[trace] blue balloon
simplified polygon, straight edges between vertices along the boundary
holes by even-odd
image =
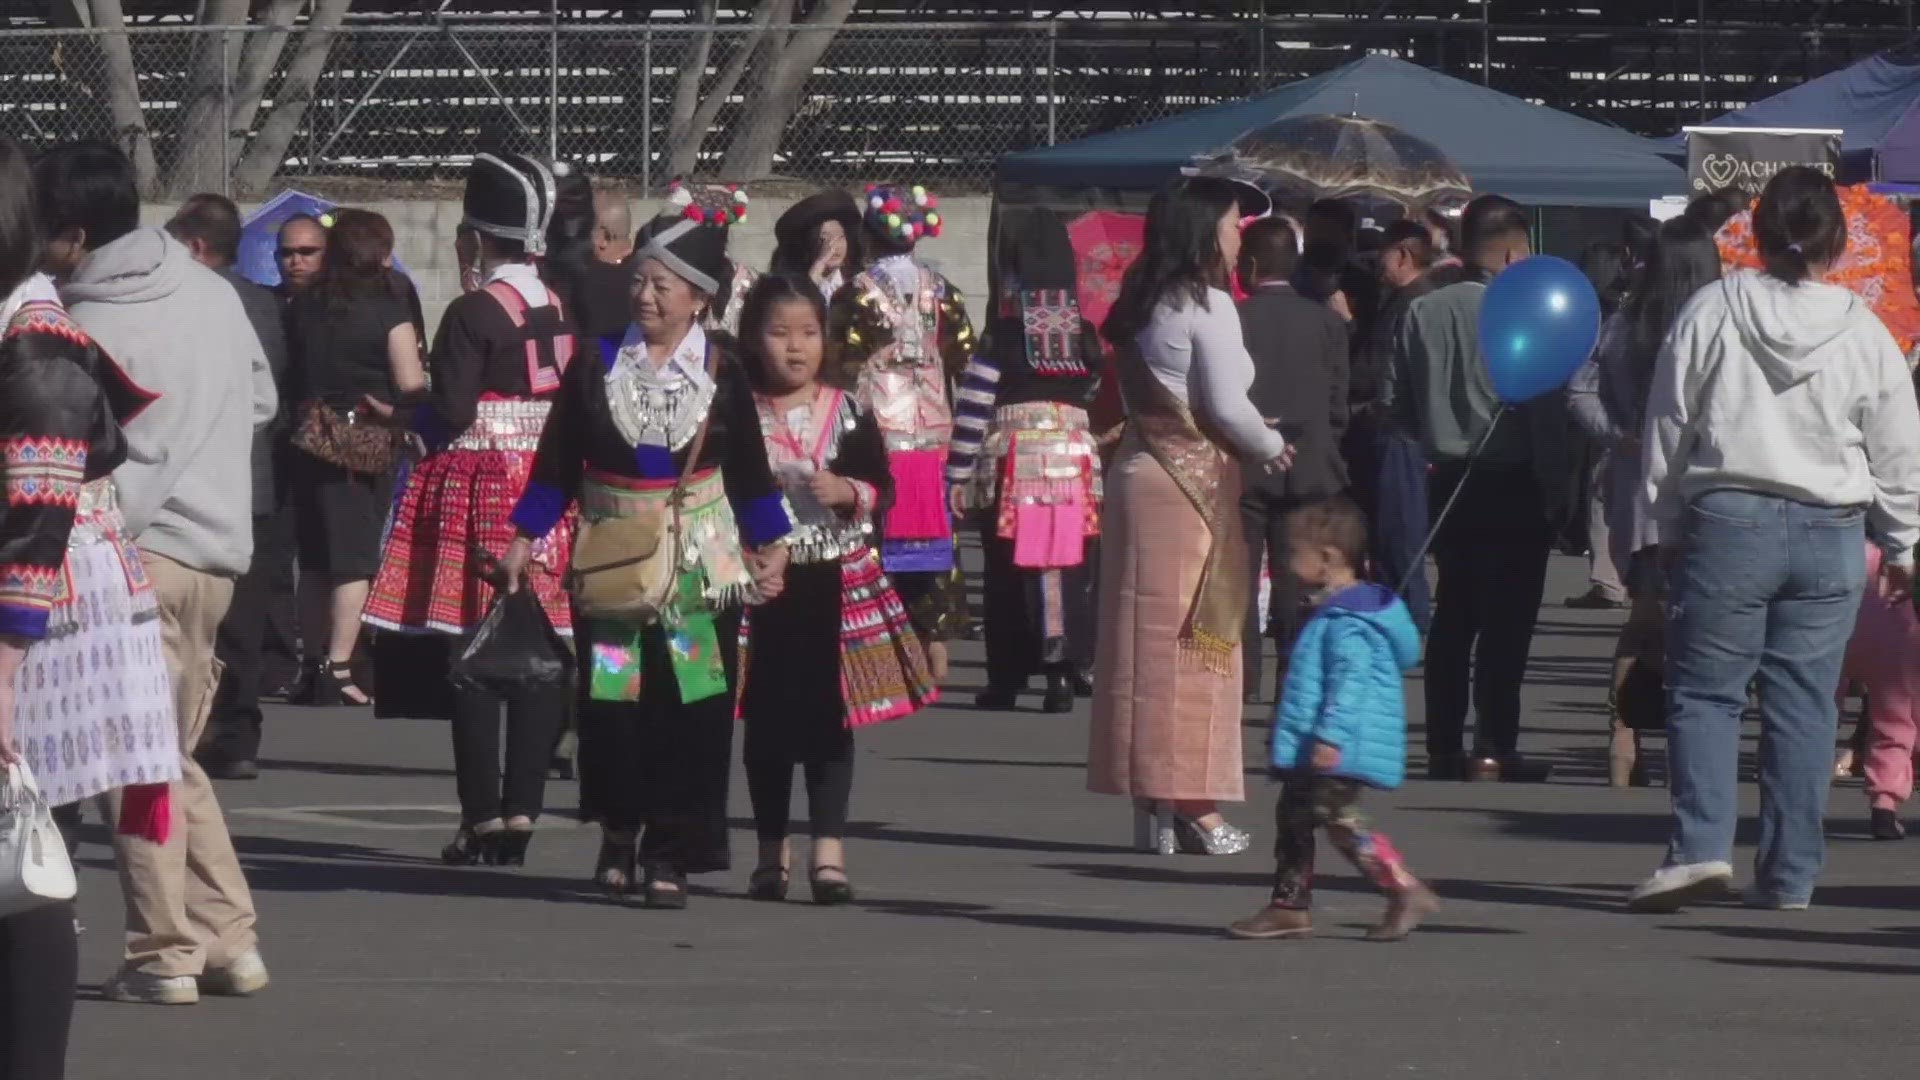
[[[1598,296],[1584,273],[1569,261],[1540,254],[1511,264],[1488,285],[1479,313],[1478,326],[1483,357],[1497,395],[1506,404],[1520,404],[1563,387],[1591,353],[1599,336],[1601,316]]]

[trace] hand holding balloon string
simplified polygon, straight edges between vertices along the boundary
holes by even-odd
[[[1473,468],[1509,410],[1562,388],[1593,351],[1600,332],[1599,298],[1583,272],[1566,260],[1541,254],[1513,263],[1487,285],[1478,316],[1478,337],[1483,363],[1501,406],[1466,457],[1460,480],[1435,519],[1397,590],[1403,593],[1414,574],[1423,572],[1424,558],[1462,491]]]

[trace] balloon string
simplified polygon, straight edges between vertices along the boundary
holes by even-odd
[[[1461,494],[1474,466],[1508,409],[1504,403],[1494,416],[1486,431],[1469,454],[1459,480],[1439,514],[1434,519],[1429,531],[1411,561],[1408,570],[1395,589],[1396,594],[1404,595],[1414,575],[1424,573],[1424,561],[1438,533]]]

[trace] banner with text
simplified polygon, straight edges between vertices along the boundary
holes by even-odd
[[[1774,174],[1792,165],[1806,165],[1835,177],[1839,166],[1842,131],[1836,130],[1793,130],[1730,128],[1687,128],[1689,197],[1731,189],[1746,199],[1756,198]]]

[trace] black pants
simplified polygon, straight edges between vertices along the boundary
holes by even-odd
[[[60,1080],[64,1077],[67,1046],[77,982],[78,951],[72,902],[45,904],[0,920],[0,1080]]]
[[[1426,656],[1426,738],[1429,755],[1458,755],[1462,750],[1470,701],[1476,720],[1474,754],[1506,755],[1516,751],[1520,725],[1520,697],[1549,558],[1551,533],[1531,471],[1477,469],[1468,475],[1459,499],[1435,540],[1438,575],[1436,606]],[[1437,510],[1460,481],[1458,469],[1436,471],[1431,503]]]
[[[457,786],[463,822],[470,824],[519,815],[537,818],[543,809],[545,784],[556,732],[568,707],[571,689],[564,685],[520,686],[503,693],[474,688],[456,689],[452,728]],[[501,704],[505,704],[506,725],[504,784],[501,766]]]
[[[1275,700],[1284,681],[1293,642],[1303,621],[1301,587],[1291,573],[1285,515],[1308,500],[1249,488],[1242,493],[1239,506],[1252,569],[1254,587],[1243,635],[1243,690],[1250,695],[1258,691],[1263,681],[1262,637],[1274,639],[1278,657]],[[1269,570],[1272,590],[1267,623],[1262,627],[1259,618],[1258,577],[1264,561]]]
[[[815,747],[814,753],[798,760],[787,745],[790,740],[757,737],[749,724],[743,757],[758,838],[766,843],[785,839],[788,835],[794,766],[800,765],[804,775],[811,835],[816,838],[841,838],[845,835],[852,784],[854,763],[854,742],[851,730],[829,747]]]
[[[1342,443],[1353,481],[1353,494],[1368,516],[1373,580],[1394,589],[1407,585],[1400,595],[1423,634],[1430,626],[1431,608],[1428,584],[1424,570],[1414,570],[1421,560],[1421,546],[1430,527],[1428,462],[1421,444],[1390,421],[1365,415],[1356,418]]]
[[[253,523],[255,550],[249,571],[235,583],[231,605],[215,639],[216,657],[225,665],[198,754],[203,762],[255,761],[259,754],[263,715],[258,701],[263,690],[290,681],[298,665],[296,605],[292,569],[292,513],[287,511],[255,516]]]
[[[998,537],[997,526],[987,525],[979,533],[984,555],[983,608],[988,684],[996,690],[1022,690],[1033,674],[1064,675],[1091,671],[1094,633],[1091,570],[1098,557],[1094,543],[1087,543],[1085,560],[1078,566],[1043,572],[1014,565],[1014,542]],[[1051,621],[1058,633],[1048,631]]]

